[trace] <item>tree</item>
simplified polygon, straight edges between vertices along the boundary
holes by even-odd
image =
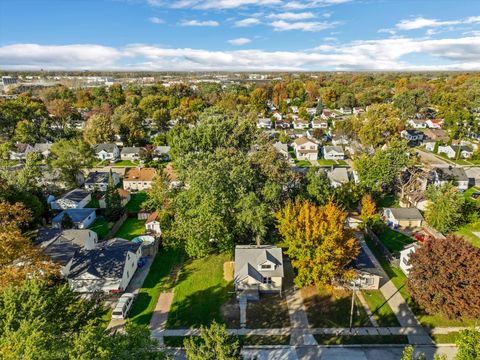
[[[432,185],[427,188],[426,196],[429,201],[425,213],[425,219],[434,228],[443,233],[453,230],[462,220],[463,216],[462,211],[462,207],[464,203],[464,197],[459,192],[457,188],[452,183],[447,183],[439,187]]]
[[[42,255],[40,248],[36,247],[32,244],[31,240],[22,234],[21,228],[30,222],[31,218],[31,213],[21,203],[11,204],[0,202],[0,290],[10,285],[17,285],[29,278],[40,278],[49,279],[50,277],[58,275],[58,267]]]
[[[425,360],[427,359],[425,354],[417,351],[416,355],[415,352],[414,347],[410,345],[407,345],[404,349],[403,354],[401,360]],[[446,356],[445,355],[441,355],[435,354],[433,358],[433,360],[446,360]]]
[[[123,214],[124,210],[121,201],[121,197],[115,184],[113,177],[111,169],[110,171],[105,196],[105,206],[106,204],[105,213],[108,220],[114,221],[118,220]]]
[[[98,113],[92,115],[87,121],[85,127],[83,131],[83,138],[86,143],[93,145],[99,143],[107,143],[112,141],[114,136],[111,119],[108,115],[102,113]]]
[[[364,188],[375,191],[380,191],[384,189],[392,189],[402,170],[414,162],[414,158],[411,154],[411,150],[405,141],[393,139],[387,145],[387,149],[377,149],[373,156],[362,155],[354,161],[354,167],[358,174],[360,183]]]
[[[316,116],[318,116],[322,115],[324,108],[323,104],[321,99],[318,99],[318,102],[316,108]]]
[[[339,100],[338,101],[338,107],[343,108],[348,108],[352,109],[355,105],[355,96],[351,93],[347,92],[343,92],[340,96]]]
[[[357,242],[350,230],[344,228],[347,214],[330,201],[323,207],[318,207],[307,201],[300,202],[298,200],[294,202],[290,201],[277,215],[278,222],[277,227],[287,246],[286,252],[292,260],[292,265],[298,272],[295,282],[298,286],[302,286],[314,284],[318,286],[331,284],[334,279],[349,279],[353,275],[351,271],[346,269],[347,265],[358,256],[359,250]]]
[[[72,219],[68,213],[66,212],[65,211],[63,218],[62,216],[61,224],[61,228],[64,229],[71,229],[74,227],[74,223]]]
[[[429,105],[429,100],[427,95],[425,91],[421,89],[414,89],[412,90],[405,91],[394,97],[394,106],[399,110],[399,114],[402,119],[407,120],[407,119],[415,116],[420,110],[420,109]]]
[[[268,94],[265,88],[259,87],[252,91],[250,95],[250,103],[254,109],[258,112],[262,112],[265,110],[267,99]]]
[[[370,145],[375,146],[385,142],[385,139],[389,139],[390,137],[395,136],[400,128],[404,127],[404,123],[402,123],[398,117],[396,109],[391,104],[374,104],[369,106],[367,111],[361,114],[356,129],[360,142],[366,146]]]
[[[146,134],[145,129],[143,124],[144,120],[144,116],[140,109],[131,105],[126,104],[116,108],[112,118],[113,125],[117,132],[125,143],[130,146],[136,145],[140,142],[144,140]]]
[[[329,200],[333,193],[333,188],[327,175],[326,171],[322,170],[318,170],[313,167],[308,170],[306,178],[307,183],[306,188],[306,194],[309,199],[313,201],[318,205],[322,206],[326,204]]]
[[[408,289],[414,300],[430,314],[441,314],[449,318],[478,318],[480,314],[480,304],[478,296],[480,292],[480,275],[478,271],[480,267],[480,250],[462,238],[452,235],[444,239],[431,239],[427,241],[411,256]]]
[[[114,107],[116,107],[122,105],[125,101],[125,97],[121,84],[117,83],[114,84],[108,88],[107,96],[108,100],[108,103]]]
[[[228,334],[225,325],[221,325],[213,321],[209,328],[202,326],[200,330],[200,335],[196,340],[195,337],[185,339],[184,344],[186,355],[189,360],[239,360],[242,358],[240,354],[240,347],[238,338]]]
[[[480,358],[480,331],[474,328],[461,330],[455,341],[458,349],[455,359],[458,360],[474,360]]]
[[[61,99],[56,99],[49,101],[46,105],[49,112],[53,117],[54,122],[57,128],[62,131],[61,136],[69,135],[71,127],[71,121],[79,116],[77,111],[74,108],[69,100]]]
[[[51,158],[48,160],[51,167],[59,171],[61,179],[71,186],[78,186],[78,176],[82,169],[92,167],[94,160],[94,152],[92,148],[81,140],[67,140],[63,139],[53,144],[51,148]]]
[[[365,225],[370,226],[377,222],[380,218],[378,213],[377,212],[376,205],[371,195],[370,194],[366,194],[362,197],[361,202],[361,211],[360,218],[364,223]]]
[[[14,137],[16,141],[23,143],[30,144],[35,144],[39,137],[39,131],[38,127],[32,122],[28,120],[22,120],[17,123],[15,129],[15,133]]]

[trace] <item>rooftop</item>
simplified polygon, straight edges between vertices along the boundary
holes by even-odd
[[[125,181],[152,181],[156,173],[154,168],[128,168],[125,173],[124,180]]]

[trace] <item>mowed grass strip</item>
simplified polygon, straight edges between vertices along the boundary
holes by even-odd
[[[379,236],[380,241],[387,247],[390,252],[398,252],[402,250],[405,246],[414,242],[414,239],[399,232],[394,230],[387,227],[384,227],[383,231]]]
[[[183,328],[198,327],[202,325],[209,325],[214,319],[218,322],[225,322],[221,315],[221,306],[233,296],[233,282],[224,280],[223,271],[223,263],[231,260],[231,256],[224,254],[212,255],[199,259],[192,259],[186,262],[182,268],[174,290],[174,298],[170,311],[167,324],[167,328]]]
[[[130,213],[139,213],[142,208],[141,204],[142,206],[143,202],[147,199],[147,193],[145,192],[139,192],[131,194],[131,198],[129,202],[125,205],[126,210]]]
[[[408,337],[404,335],[385,335],[381,336],[373,335],[346,336],[326,335],[314,335],[319,345],[340,345],[363,344],[408,344]]]
[[[139,325],[149,325],[152,315],[161,292],[169,287],[169,276],[175,265],[181,262],[183,256],[181,252],[177,250],[167,249],[169,250],[161,249],[157,254],[150,268],[150,270],[136,298],[129,316],[129,320]]]
[[[400,325],[395,315],[380,290],[367,290],[362,292],[369,307],[372,312],[375,319],[380,326],[390,326],[395,327]]]

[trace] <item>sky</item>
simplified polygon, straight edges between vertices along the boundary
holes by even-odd
[[[0,0],[0,70],[111,70],[184,71],[287,71],[480,70],[480,0]]]

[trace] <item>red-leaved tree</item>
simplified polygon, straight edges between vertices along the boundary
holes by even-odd
[[[409,274],[409,291],[416,303],[423,307],[430,314],[441,314],[449,318],[475,318],[480,317],[480,249],[473,246],[461,237],[451,235],[444,239],[433,239],[429,240],[411,256],[410,261],[412,267]]]

